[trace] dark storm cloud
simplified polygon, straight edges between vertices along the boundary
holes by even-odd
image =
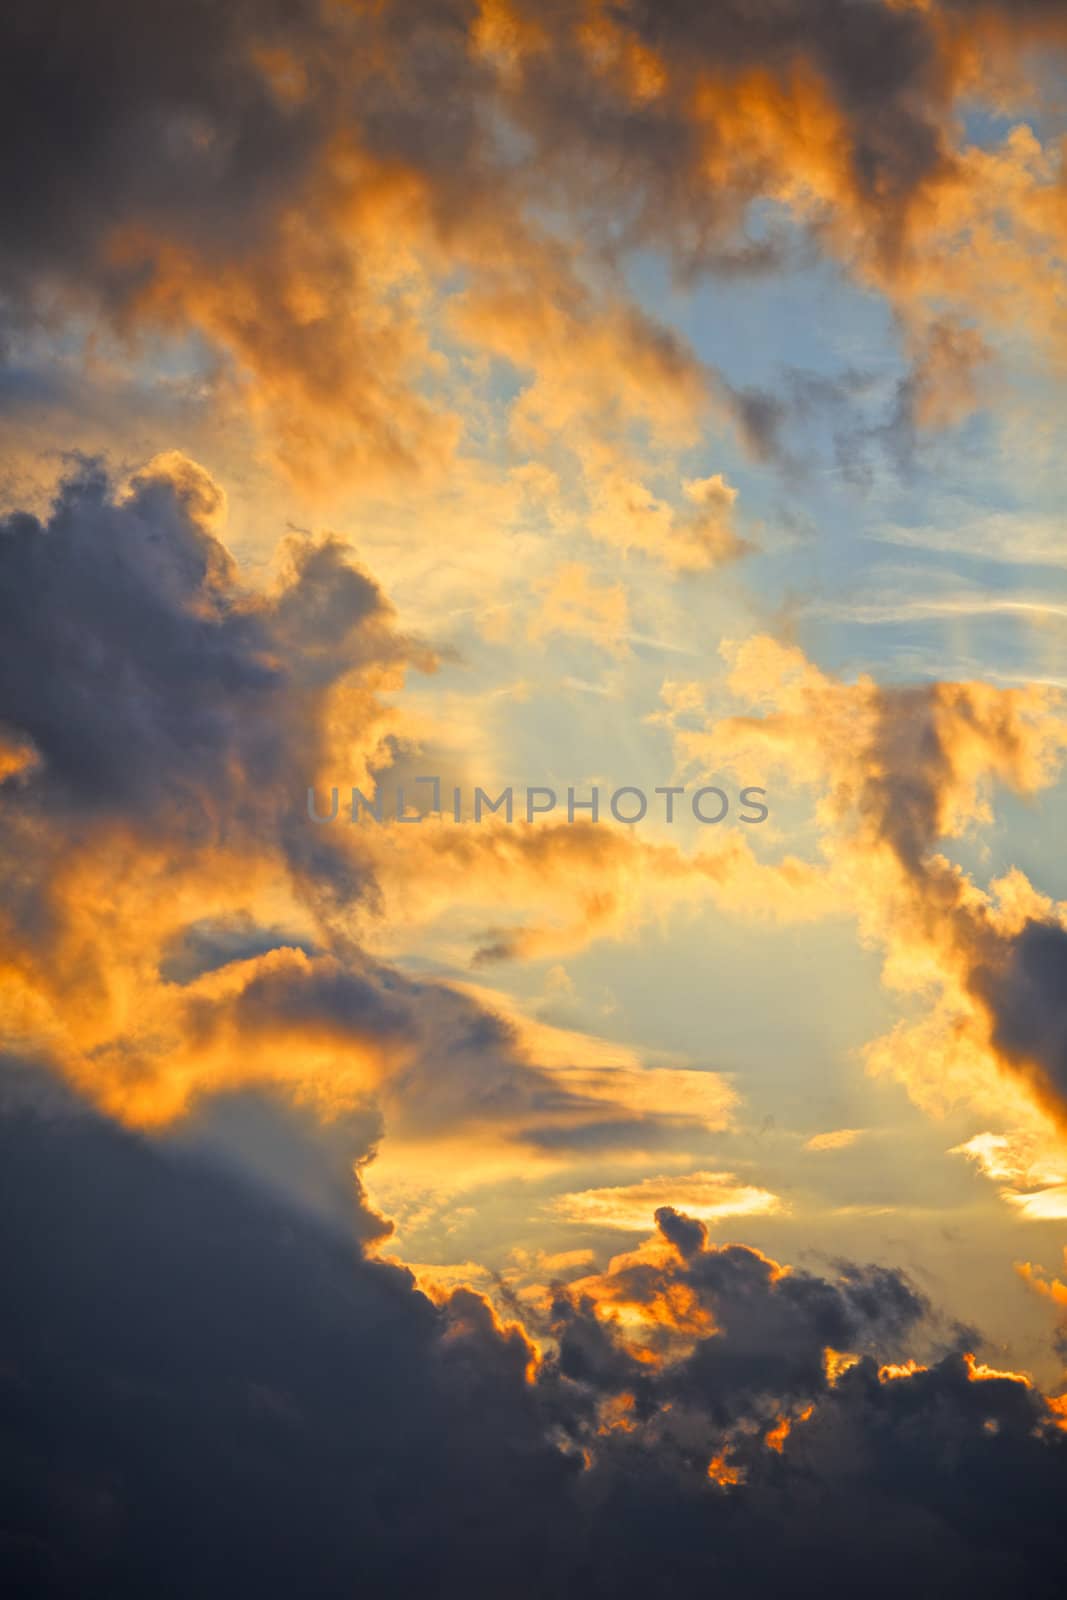
[[[294,1594],[485,1592],[513,1560],[525,1569],[516,1592],[532,1594],[547,1583],[551,1543],[535,1537],[541,1518],[574,1468],[549,1445],[539,1422],[540,1395],[524,1381],[530,1350],[521,1336],[498,1332],[476,1302],[439,1310],[414,1291],[406,1271],[363,1258],[351,1242],[203,1163],[159,1151],[88,1116],[43,1120],[26,1111],[0,1121],[5,1307],[2,1320],[4,1533],[0,1558],[12,1595]],[[364,1236],[383,1233],[366,1213]]]
[[[646,1395],[661,1403],[694,1408],[722,1427],[764,1407],[813,1400],[829,1389],[824,1350],[861,1351],[877,1348],[883,1356],[900,1354],[930,1309],[902,1275],[887,1269],[845,1265],[834,1283],[807,1272],[785,1272],[758,1251],[739,1245],[709,1247],[706,1228],[666,1206],[656,1214],[657,1227],[678,1253],[675,1263],[638,1262],[611,1274],[611,1293],[627,1302],[654,1306],[661,1300],[685,1306],[684,1333],[699,1312],[717,1335],[699,1340],[689,1354],[651,1374],[632,1363]],[[586,1380],[619,1388],[619,1362],[628,1360],[620,1343],[605,1333],[591,1300],[576,1304],[564,1293],[556,1306],[563,1367],[579,1362]],[[605,1362],[600,1372],[592,1356],[595,1349]]]
[[[666,1240],[673,1245],[684,1260],[703,1250],[707,1240],[707,1230],[705,1225],[680,1213],[672,1207],[664,1206],[655,1211],[656,1225]]]
[[[685,1218],[660,1218],[687,1246],[678,1262],[723,1320],[674,1375],[630,1358],[611,1329],[564,1299],[559,1357],[548,1344],[534,1382],[529,1340],[467,1289],[436,1306],[415,1290],[408,1272],[365,1254],[385,1229],[354,1193],[352,1226],[343,1232],[196,1155],[140,1140],[63,1101],[42,1112],[32,1075],[6,1064],[0,1121],[0,1251],[6,1289],[0,1321],[3,1504],[0,1571],[9,1594],[56,1597],[366,1595],[644,1596],[679,1592],[679,1583],[755,1600],[784,1592],[939,1596],[1053,1596],[1060,1578],[1058,1523],[1067,1448],[1038,1392],[1010,1379],[982,1380],[955,1354],[910,1378],[883,1382],[869,1357],[830,1387],[799,1374],[796,1344],[841,1331],[892,1344],[918,1309],[895,1275],[851,1270],[836,1280],[771,1278],[754,1252],[708,1249]],[[815,1407],[775,1451],[763,1443],[774,1409],[807,1393]],[[707,1480],[706,1463],[725,1449],[740,1468],[734,1488]],[[632,1394],[626,1428],[602,1428],[603,1401]],[[730,1361],[697,1358],[718,1344],[733,1350]],[[747,1423],[725,1434],[717,1414]]]
[[[810,1418],[795,1424],[780,1454],[750,1434],[732,1454],[743,1481],[720,1489],[712,1506],[697,1486],[692,1443],[684,1438],[653,1446],[645,1429],[614,1433],[594,1473],[603,1521],[626,1531],[617,1558],[626,1563],[623,1588],[612,1590],[619,1573],[601,1573],[590,1588],[596,1596],[680,1593],[710,1588],[733,1597],[871,1595],[890,1600],[910,1592],[929,1600],[1031,1596],[1052,1600],[1063,1584],[1057,1503],[1067,1470],[1064,1435],[1048,1428],[1043,1401],[1019,1382],[973,1380],[964,1358],[951,1354],[912,1379],[881,1381],[869,1358],[844,1375],[816,1405]]]
[[[254,597],[242,589],[229,554],[211,529],[222,497],[205,473],[181,457],[165,457],[139,474],[121,495],[101,468],[89,462],[63,484],[47,522],[19,513],[0,520],[0,713],[7,728],[31,740],[40,763],[8,791],[8,804],[28,809],[41,804],[82,821],[108,817],[205,841],[243,826],[253,831],[279,812],[279,792],[307,782],[321,756],[325,693],[360,668],[429,657],[394,633],[389,603],[338,542],[297,545],[290,582],[274,597]]]

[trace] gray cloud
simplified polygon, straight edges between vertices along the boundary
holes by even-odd
[[[320,754],[325,691],[365,665],[429,658],[393,631],[391,607],[340,542],[298,545],[291,582],[275,597],[256,597],[241,588],[230,556],[208,525],[219,504],[218,491],[201,470],[179,458],[142,471],[122,497],[99,466],[88,464],[63,484],[47,523],[21,513],[0,520],[0,705],[6,725],[32,740],[42,766],[8,796],[24,794],[80,815],[119,815],[130,823],[176,829],[194,838],[214,836],[219,816],[254,827],[261,814],[277,807],[279,785],[314,771]]]
[[[1067,1102],[1067,931],[1060,924],[1030,919],[1016,935],[984,940],[969,979],[970,991],[986,1006],[991,1020],[991,1039],[998,1053],[1015,1065],[1062,1120]]]
[[[6,1293],[0,1324],[3,1514],[0,1567],[8,1592],[35,1596],[308,1595],[476,1594],[634,1596],[715,1585],[744,1600],[848,1591],[964,1597],[1054,1596],[1060,1584],[1058,1509],[1064,1490],[1067,1449],[1038,1392],[1008,1378],[978,1380],[951,1351],[911,1378],[879,1380],[878,1347],[895,1348],[925,1310],[896,1273],[847,1267],[835,1279],[773,1274],[762,1257],[741,1247],[709,1248],[679,1216],[659,1220],[685,1247],[675,1266],[649,1267],[646,1292],[685,1280],[719,1319],[682,1364],[653,1369],[628,1357],[615,1332],[561,1292],[537,1381],[527,1381],[532,1346],[467,1289],[436,1306],[416,1291],[407,1272],[367,1255],[385,1229],[355,1194],[355,1237],[193,1153],[154,1146],[65,1103],[43,1112],[32,1069],[6,1063],[0,1130],[0,1250]],[[873,1352],[830,1387],[814,1366],[818,1340],[845,1336]],[[779,1407],[795,1417],[802,1396],[814,1407],[774,1451],[763,1440]],[[634,1394],[627,1428],[600,1429],[603,1401]],[[724,1449],[739,1470],[734,1487],[708,1481],[706,1462]]]

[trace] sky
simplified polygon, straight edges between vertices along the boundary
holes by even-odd
[[[1059,0],[320,0],[15,0],[0,30],[0,1235],[11,1306],[0,1316],[0,1571],[19,1595],[631,1596],[713,1584],[745,1600],[781,1591],[1052,1596],[1062,1589],[1056,1528],[1067,1469],[1067,885],[1061,824],[1067,751],[1067,549],[1063,519],[1067,329],[1067,7]]]

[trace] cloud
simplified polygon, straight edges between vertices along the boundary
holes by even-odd
[[[894,989],[919,997],[911,1018],[867,1053],[929,1107],[994,1105],[1012,1129],[962,1146],[1023,1219],[1064,1215],[1055,1129],[1067,1116],[1066,912],[1015,872],[987,885],[952,859],[951,844],[988,819],[997,785],[1032,796],[1053,780],[1067,744],[1062,698],[1044,689],[845,681],[766,638],[737,651],[730,690],[741,713],[694,728],[704,697],[677,685],[663,719],[686,763],[757,762],[813,797],[817,846],[809,861],[733,838],[692,856],[606,828],[318,829],[303,812],[306,789],[412,771],[422,728],[400,695],[407,674],[436,664],[341,538],[293,539],[272,582],[253,587],[226,548],[226,494],[203,468],[171,451],[122,481],[89,461],[69,473],[49,510],[0,520],[0,998],[6,1037],[49,1064],[0,1067],[0,1244],[8,1309],[0,1323],[5,1505],[0,1564],[11,1592],[64,1595],[481,1594],[817,1593],[1058,1594],[1065,1404],[968,1353],[902,1273],[886,1265],[793,1270],[740,1243],[709,1243],[708,1223],[776,1215],[779,1196],[729,1173],[687,1170],[738,1103],[729,1082],[527,1020],[490,992],[431,979],[393,959],[411,931],[448,915],[456,962],[559,958],[686,902],[802,921],[852,906]],[[403,570],[429,606],[472,494],[484,488],[478,600],[532,544],[590,536],[631,574],[716,574],[748,551],[746,484],[709,435],[728,429],[753,462],[794,470],[782,439],[818,383],[787,376],[785,396],[735,383],[629,295],[627,271],[653,254],[678,280],[776,271],[825,253],[890,305],[908,364],[890,434],[903,460],[917,431],[954,427],[988,398],[998,348],[1021,338],[1056,356],[1063,287],[1062,158],[1042,119],[969,144],[970,110],[1051,105],[1026,51],[1064,42],[1062,6],[970,0],[727,0],[721,5],[468,0],[73,7],[15,1],[0,65],[0,337],[14,352],[0,411],[64,416],[109,340],[184,394],[157,407],[225,440],[237,422],[273,468],[312,495],[361,497],[384,482],[417,481],[418,509],[452,497]],[[600,1269],[583,1252],[543,1251],[529,1264],[549,1288],[456,1259],[405,1271],[366,1192],[406,1186],[406,1205],[568,1169],[557,1221],[655,1236]],[[544,552],[539,637],[592,632],[621,654],[634,637],[623,585]],[[979,607],[1030,616],[1056,607],[1018,595]],[[666,1176],[604,1184],[611,1160]],[[1032,1266],[1026,1281],[1059,1306],[1064,1285]],[[842,1148],[860,1129],[814,1135],[808,1149]],[[965,592],[923,602],[961,614],[977,603]]]
[[[17,513],[0,524],[0,695],[5,709],[0,974],[17,1035],[46,1045],[81,1089],[126,1121],[155,1125],[202,1114],[204,1100],[267,1087],[313,1109],[328,1124],[375,1104],[406,1151],[437,1139],[482,1137],[490,1166],[521,1145],[529,1160],[558,1161],[567,1149],[670,1141],[683,1129],[721,1122],[734,1097],[712,1075],[647,1075],[634,1059],[606,1061],[576,1035],[550,1068],[536,1054],[545,1041],[485,998],[403,975],[367,952],[382,894],[375,858],[390,855],[357,828],[318,828],[306,817],[305,794],[335,762],[369,791],[371,769],[389,764],[399,715],[384,703],[410,667],[433,667],[431,650],[399,632],[391,604],[339,539],[291,540],[275,584],[249,589],[223,543],[225,495],[204,471],[182,456],[168,455],[117,486],[98,465],[84,464],[65,483],[47,520]],[[560,839],[512,852],[500,838],[475,850],[491,898],[493,861],[514,892],[541,877],[551,856],[557,883],[569,872]],[[578,840],[591,894],[598,862],[619,858],[626,845],[593,850]],[[432,891],[434,858],[411,842],[413,871],[427,870],[421,893]],[[449,870],[470,873],[460,846]]]
[[[923,330],[904,396],[905,408],[913,425],[924,429],[949,427],[978,408],[978,387],[981,370],[990,359],[991,352],[978,331],[950,318],[933,319]]]
[[[629,621],[627,596],[623,584],[597,585],[591,581],[589,569],[580,563],[567,563],[557,569],[551,580],[543,585],[543,597],[539,608],[530,621],[528,631],[531,639],[538,640],[558,635],[575,636],[594,643],[614,654],[628,654]]]
[[[220,812],[252,832],[296,771],[315,775],[325,753],[327,696],[351,674],[374,671],[382,682],[390,668],[433,664],[430,653],[398,635],[389,603],[340,541],[293,541],[289,574],[275,595],[255,595],[242,588],[228,552],[218,536],[224,517],[224,495],[203,470],[177,453],[155,459],[120,489],[93,463],[64,482],[47,523],[16,513],[0,523],[4,642],[0,655],[0,689],[7,723],[29,741],[40,760],[24,787],[28,797],[86,819],[120,816],[136,827],[185,830],[195,840],[216,834]],[[8,786],[9,805],[24,790]]]
[[[697,686],[672,688],[667,713],[682,757],[707,771],[743,763],[747,773],[784,774],[811,790],[822,857],[829,880],[849,887],[863,936],[885,951],[884,977],[889,987],[931,996],[927,1013],[868,1048],[868,1064],[902,1079],[920,1102],[937,1111],[961,1102],[996,1110],[1022,1128],[1065,1116],[1061,993],[1065,944],[1061,911],[1015,870],[983,889],[940,848],[990,817],[995,784],[1025,795],[1036,794],[1055,780],[1067,743],[1063,696],[1053,688],[1002,689],[979,683],[935,682],[885,687],[864,674],[851,683],[819,670],[798,650],[765,638],[725,648],[732,665],[731,688],[750,713],[711,719],[700,729],[679,720],[701,700]]]
[[[887,595],[884,590],[876,600],[834,601],[815,601],[805,608],[810,614],[848,623],[866,625],[907,624],[959,617],[1018,617],[1038,624],[1062,622],[1067,615],[1067,604],[1037,596],[999,596],[972,590],[946,594],[933,598],[919,598],[911,594]]]
[[[856,894],[864,933],[886,944],[889,981],[903,986],[938,974],[943,997],[924,1053],[942,1064],[936,1093],[969,1083],[972,1093],[1007,1066],[1027,1096],[1058,1111],[1062,1096],[1056,1008],[1058,913],[1017,876],[984,895],[936,853],[936,844],[983,816],[992,778],[1032,793],[1050,780],[1066,739],[1056,694],[943,683],[898,690],[836,681],[770,641],[751,640],[735,660],[734,691],[769,712],[677,734],[685,760],[745,758],[748,778],[771,757],[815,791],[829,839],[825,862],[757,862],[743,839],[692,856],[597,826],[410,830],[401,852],[387,829],[316,829],[299,813],[307,782],[337,762],[359,775],[391,757],[387,736],[399,724],[381,696],[433,655],[399,632],[389,603],[339,540],[295,541],[280,580],[266,591],[245,589],[222,541],[223,493],[192,462],[170,455],[115,487],[97,467],[82,468],[61,491],[49,520],[9,516],[0,547],[7,599],[0,671],[6,714],[4,978],[23,1037],[45,1041],[80,1085],[121,1116],[155,1123],[188,1113],[200,1097],[265,1082],[310,1100],[329,1116],[376,1096],[407,1144],[482,1129],[494,1169],[514,1141],[545,1162],[567,1150],[656,1149],[722,1112],[721,1086],[680,1118],[671,1116],[665,1076],[629,1067],[595,1080],[544,1066],[534,1036],[483,1002],[401,976],[365,950],[383,896],[398,928],[408,899],[424,919],[456,892],[495,905],[506,895],[520,914],[511,926],[489,930],[486,955],[551,956],[636,929],[666,895],[782,915],[820,915]],[[934,1093],[931,1069],[897,1035],[893,1067],[919,1094]],[[675,687],[667,722],[691,702]]]
[[[879,542],[947,552],[972,558],[1007,563],[1059,567],[1067,564],[1067,547],[1065,543],[1063,519],[1057,517],[1032,516],[1020,511],[975,515],[961,507],[949,525],[925,524],[913,527],[886,525],[870,536]]]
[[[1039,1221],[1067,1221],[1067,1183],[1031,1194],[1011,1194],[1007,1196],[1008,1203],[1016,1207],[1020,1214],[1028,1220]]]
[[[1067,1104],[1067,998],[1063,992],[1067,973],[1067,930],[1056,920],[1030,918],[1023,926],[998,942],[987,954],[980,955],[969,977],[969,986],[990,1016],[992,1044],[1000,1057],[1031,1078],[1041,1098],[1050,1099],[1057,1107]]]
[[[805,1142],[804,1149],[813,1152],[821,1152],[847,1148],[863,1137],[868,1130],[844,1128],[830,1131],[812,1136]]]
[[[585,947],[594,939],[632,937],[671,905],[713,902],[726,911],[747,916],[806,920],[841,907],[820,869],[792,855],[764,864],[736,831],[716,847],[685,852],[680,847],[647,840],[607,821],[508,826],[485,819],[476,830],[423,826],[399,850],[386,829],[367,835],[366,849],[385,891],[394,925],[424,924],[452,908],[459,884],[472,921],[478,907],[473,964],[483,969],[505,960],[555,958]],[[505,895],[514,920],[485,926],[484,918],[498,917]],[[469,947],[456,946],[469,961]]]
[[[945,427],[974,405],[986,348],[1022,322],[1044,347],[1063,296],[1058,152],[1020,124],[993,150],[964,142],[959,111],[968,96],[996,104],[1006,90],[986,72],[989,42],[1040,103],[1042,78],[1025,67],[1031,42],[1064,43],[1054,8],[784,0],[770,9],[736,0],[710,14],[693,4],[553,7],[538,0],[325,7],[308,0],[215,10],[108,0],[98,22],[20,0],[4,40],[3,192],[13,198],[0,254],[0,283],[15,324],[37,332],[90,315],[126,341],[147,332],[203,341],[212,353],[208,388],[221,413],[262,430],[275,463],[310,494],[399,477],[436,480],[455,465],[467,441],[455,341],[532,374],[510,409],[515,435],[570,434],[585,456],[605,442],[605,421],[692,433],[713,414],[735,427],[755,458],[781,462],[782,400],[734,385],[626,296],[619,262],[642,247],[662,251],[678,276],[770,272],[815,247],[836,257],[863,283],[887,295],[902,319],[915,370],[901,394],[909,424]]]
[[[1000,1185],[1000,1196],[1026,1220],[1057,1220],[1067,1217],[1067,1149],[1062,1140],[1033,1129],[1022,1128],[1003,1133],[984,1132],[976,1135],[949,1152],[969,1158],[987,1179]]]
[[[25,1593],[224,1592],[232,1584],[278,1594],[295,1582],[314,1594],[356,1579],[375,1587],[432,1582],[444,1561],[452,1588],[464,1580],[478,1588],[512,1549],[510,1537],[467,1545],[467,1555],[444,1555],[463,1504],[493,1505],[492,1475],[514,1453],[504,1499],[521,1494],[507,1514],[535,1518],[539,1494],[571,1472],[535,1419],[540,1400],[525,1378],[533,1349],[520,1331],[507,1332],[469,1289],[438,1309],[416,1291],[406,1270],[367,1258],[353,1241],[201,1161],[159,1151],[84,1114],[44,1120],[24,1111],[2,1118],[5,1214],[2,1253],[15,1313],[4,1325],[6,1465],[20,1485],[0,1557],[8,1580]],[[427,1506],[426,1538],[407,1541],[412,1500]],[[469,1428],[472,1414],[486,1416],[495,1442],[484,1452]],[[388,1229],[364,1208],[358,1226],[365,1242],[381,1239]],[[35,1227],[13,1228],[13,1206],[34,1197]]]
[[[734,529],[734,508],[738,493],[719,473],[705,479],[687,481],[682,488],[691,507],[679,510],[652,494],[643,484],[611,470],[601,477],[595,488],[589,530],[595,537],[626,551],[637,550],[652,555],[676,572],[695,572],[727,564],[745,554],[749,547]]]
[[[390,605],[338,540],[295,540],[276,589],[254,593],[243,586],[220,536],[225,498],[209,477],[186,458],[170,454],[115,486],[100,467],[86,463],[65,482],[47,521],[16,513],[0,523],[0,569],[3,579],[0,699],[19,757],[0,790],[5,837],[0,859],[4,890],[0,953],[15,1010],[83,1068],[98,1049],[94,1080],[107,1079],[104,1055],[118,1034],[167,1037],[174,1009],[189,1003],[168,985],[288,941],[310,950],[330,941],[330,919],[374,893],[372,873],[350,853],[297,822],[296,801],[334,744],[338,719],[353,719],[345,745],[357,773],[383,745],[389,722],[378,695],[411,665],[433,666],[431,652],[398,634]],[[126,1090],[141,1076],[133,1053],[123,1068]]]
[[[840,1579],[888,1596],[918,1564],[943,1596],[1053,1594],[1060,1573],[1054,1519],[1067,1465],[1061,1411],[1027,1380],[953,1351],[921,1350],[929,1309],[900,1275],[883,1268],[840,1267],[832,1278],[791,1271],[740,1245],[709,1246],[701,1224],[664,1210],[658,1242],[556,1292],[536,1335],[494,1311],[485,1296],[441,1280],[427,1299],[404,1268],[379,1257],[388,1229],[357,1197],[347,1233],[191,1152],[160,1148],[67,1103],[44,1112],[7,1064],[0,1130],[0,1244],[9,1299],[0,1335],[9,1493],[0,1571],[17,1591],[68,1596],[232,1592],[333,1594],[356,1583],[377,1594],[430,1586],[442,1596],[492,1592],[502,1577],[530,1600],[595,1581],[605,1595],[645,1595],[657,1573],[696,1583],[731,1577],[731,1593],[761,1600],[802,1564],[812,1592]]]
[[[784,1209],[778,1197],[766,1190],[739,1182],[732,1173],[697,1171],[669,1176],[649,1177],[628,1185],[597,1188],[561,1195],[552,1202],[553,1210],[568,1221],[581,1226],[640,1232],[646,1228],[649,1214],[662,1205],[679,1205],[693,1218],[707,1223],[728,1218],[770,1214]]]

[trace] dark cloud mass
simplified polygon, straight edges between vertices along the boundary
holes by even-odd
[[[0,786],[6,845],[0,857],[0,942],[11,948],[26,944],[53,958],[66,914],[61,885],[73,862],[130,846],[181,848],[192,861],[198,852],[224,848],[237,858],[267,849],[307,900],[321,908],[357,902],[374,894],[371,874],[334,839],[299,825],[298,803],[322,760],[330,696],[344,684],[364,727],[373,728],[376,701],[368,680],[410,662],[432,666],[430,654],[396,632],[391,606],[338,541],[296,541],[286,576],[275,593],[248,593],[217,533],[224,497],[205,472],[174,452],[153,461],[122,488],[92,461],[77,468],[61,486],[47,521],[20,512],[0,520],[0,735],[25,755]]]
[[[971,990],[986,1007],[990,1017],[992,1041],[1000,1054],[1020,1069],[1062,1120],[1067,1104],[1067,930],[1057,923],[1028,920],[1020,931],[995,943],[987,942],[970,976]]]
[[[317,117],[284,110],[252,59],[250,45],[258,38],[265,48],[314,37],[315,4],[291,4],[286,0],[240,0],[220,6],[208,0],[140,6],[124,0],[105,0],[88,7],[47,0],[14,7],[5,21],[0,120],[4,204],[8,209],[0,254],[12,285],[27,287],[32,274],[66,278],[93,269],[116,291],[136,285],[108,272],[100,247],[110,229],[133,222],[165,224],[168,230],[194,229],[200,238],[251,242],[248,231],[277,189],[298,182],[316,145]]]
[[[364,1259],[353,1245],[217,1172],[156,1150],[88,1117],[23,1113],[3,1119],[4,1503],[0,1558],[13,1594],[116,1595],[411,1593],[445,1580],[448,1594],[473,1583],[482,1593],[512,1559],[545,1575],[547,1553],[535,1537],[540,1502],[572,1471],[538,1427],[539,1395],[523,1379],[530,1352],[520,1335],[497,1332],[479,1302],[439,1310],[414,1291],[406,1271]],[[383,1231],[365,1214],[364,1235]]]
[[[365,1253],[386,1230],[362,1205],[356,1242],[201,1158],[148,1144],[41,1090],[34,1072],[7,1064],[0,1132],[0,1234],[5,1290],[0,1336],[3,1456],[0,1566],[6,1593],[19,1596],[368,1595],[667,1596],[688,1582],[738,1596],[843,1593],[1041,1597],[1058,1593],[1062,1546],[1056,1535],[1067,1451],[1040,1395],[1016,1379],[977,1377],[955,1353],[910,1377],[880,1379],[871,1353],[831,1386],[817,1357],[833,1338],[889,1351],[914,1332],[925,1308],[895,1273],[848,1268],[835,1280],[776,1273],[755,1251],[710,1246],[685,1217],[663,1214],[659,1224],[684,1250],[625,1288],[648,1301],[687,1284],[715,1319],[686,1356],[650,1367],[627,1356],[620,1333],[560,1290],[538,1370],[529,1339],[466,1289],[435,1305],[414,1289],[409,1273]],[[765,1442],[778,1413],[798,1419],[777,1449]],[[726,1455],[738,1481],[712,1481],[707,1462]]]
[[[90,463],[64,482],[46,525],[23,513],[0,520],[0,704],[6,725],[30,740],[43,765],[28,785],[52,806],[211,836],[224,815],[231,826],[276,808],[279,786],[301,772],[314,774],[321,751],[321,719],[327,690],[361,667],[428,658],[393,632],[391,607],[338,542],[298,545],[290,581],[275,598],[255,597],[241,589],[230,556],[211,527],[222,497],[208,476],[182,456],[169,456],[152,463],[120,493],[101,468]]]
[[[204,470],[174,451],[123,480],[95,460],[74,459],[48,513],[0,516],[0,998],[6,1055],[0,1059],[0,1592],[17,1600],[273,1599],[632,1600],[687,1595],[1049,1600],[1063,1592],[1067,1401],[975,1359],[978,1336],[948,1324],[902,1271],[872,1263],[790,1269],[664,1205],[652,1238],[609,1265],[563,1284],[424,1292],[387,1254],[392,1225],[373,1210],[360,1178],[383,1137],[395,1139],[408,1192],[475,1193],[485,1171],[566,1177],[610,1152],[651,1153],[712,1131],[707,1111],[647,1109],[632,1065],[538,1064],[539,1028],[495,1014],[474,994],[390,964],[380,923],[391,833],[310,822],[306,791],[416,759],[389,694],[435,661],[339,537],[293,538],[273,582],[250,588],[224,545],[225,496]],[[1004,37],[1008,68],[1028,45],[1067,38],[1067,6],[1048,0],[577,0],[12,0],[0,25],[0,413],[74,401],[84,332],[137,365],[145,333],[195,345],[212,403],[257,417],[290,476],[349,488],[372,459],[414,471],[454,461],[462,425],[442,397],[472,346],[499,391],[521,390],[512,410],[639,509],[650,496],[615,470],[628,429],[647,430],[653,457],[705,411],[732,422],[754,461],[792,467],[801,424],[842,418],[871,379],[786,371],[782,395],[727,380],[625,295],[627,252],[653,247],[680,278],[767,273],[825,250],[890,299],[912,362],[882,442],[906,461],[919,428],[950,426],[973,407],[989,353],[974,320],[913,285],[912,236],[960,175],[963,97],[981,80],[986,39]],[[1053,920],[998,921],[938,846],[986,774],[1029,786],[1025,712],[971,685],[872,686],[834,745],[836,804],[891,879],[919,949],[941,949],[988,1024],[988,1043],[1062,1119],[1067,1098],[1067,932]],[[569,828],[560,880],[580,877],[589,834]],[[485,961],[537,944],[525,922],[484,948]],[[877,434],[855,422],[837,446],[857,469]]]

